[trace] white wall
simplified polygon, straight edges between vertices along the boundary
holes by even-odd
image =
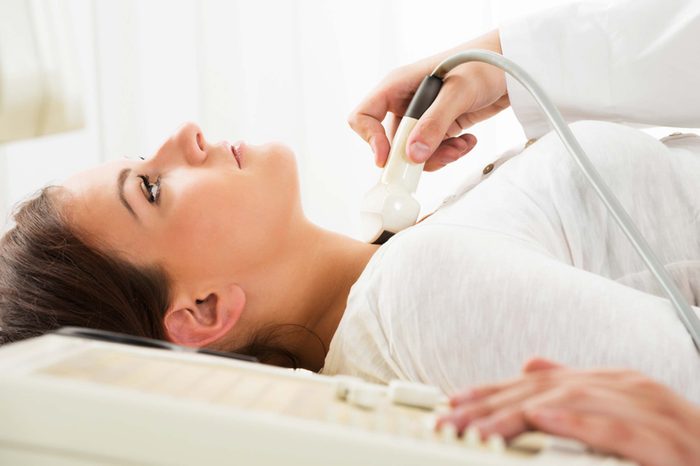
[[[79,67],[80,82],[85,96],[84,104],[87,124],[83,130],[5,144],[0,147],[0,219],[5,219],[11,207],[27,195],[45,184],[57,182],[81,168],[95,164],[102,160],[99,149],[99,134],[97,130],[97,109],[95,105],[95,82],[94,51],[92,39],[92,2],[88,0],[72,0],[62,5],[70,10],[69,18],[71,23],[69,27],[75,43],[80,44],[76,51]]]
[[[8,207],[47,183],[58,182],[74,172],[112,158],[150,154],[186,119],[200,122],[208,139],[244,139],[254,144],[277,139],[290,145],[297,153],[302,189],[302,203],[309,218],[323,227],[356,236],[362,195],[378,180],[381,170],[375,167],[370,149],[347,125],[346,116],[389,70],[461,43],[494,27],[500,22],[558,2],[554,0],[469,0],[380,0],[328,1],[317,0],[64,0],[62,4],[69,10],[76,36],[88,125],[80,131],[9,144],[0,149],[0,214],[6,215]],[[471,155],[437,172],[424,174],[417,193],[427,214],[460,182],[466,168],[483,165],[507,148],[524,142],[524,136],[510,110],[472,129],[480,142]]]

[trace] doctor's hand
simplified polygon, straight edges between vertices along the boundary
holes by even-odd
[[[461,134],[463,130],[496,114],[510,105],[506,88],[505,73],[501,70],[485,63],[469,62],[458,66],[447,74],[440,92],[431,106],[419,120],[407,141],[407,156],[417,163],[425,162],[424,171],[435,171],[460,158],[471,150],[477,144],[473,134]],[[348,117],[348,123],[373,149],[376,166],[383,167],[387,161],[390,143],[382,123],[389,111],[393,114],[388,136],[392,139],[412,97],[423,78],[431,73],[442,60],[456,53],[469,49],[480,48],[502,53],[498,31],[494,30],[467,43],[409,65],[398,68],[388,74]]]
[[[460,433],[468,426],[476,426],[484,437],[496,433],[510,439],[526,430],[534,429],[559,436],[577,439],[597,449],[626,457],[646,466],[676,465],[681,466],[700,465],[700,407],[682,398],[666,387],[634,371],[602,369],[594,370],[576,370],[563,367],[543,359],[533,359],[526,363],[520,378],[500,383],[478,387],[453,396],[450,400],[453,411],[438,420],[437,429],[447,422],[454,424]]]

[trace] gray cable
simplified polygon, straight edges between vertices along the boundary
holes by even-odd
[[[682,295],[662,264],[634,224],[632,220],[617,199],[609,189],[583,150],[558,110],[531,76],[515,63],[499,54],[484,50],[471,50],[453,55],[438,65],[432,75],[442,79],[452,69],[461,64],[472,61],[480,61],[496,66],[509,74],[525,87],[534,98],[550,121],[565,146],[614,218],[651,272],[659,282],[674,306],[679,318],[691,336],[696,348],[700,353],[700,321]]]

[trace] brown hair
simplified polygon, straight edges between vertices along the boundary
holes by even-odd
[[[15,225],[0,240],[0,344],[7,343],[41,335],[62,326],[75,326],[112,331],[143,337],[165,340],[166,334],[163,325],[163,318],[170,301],[170,281],[165,271],[158,266],[138,267],[118,257],[91,247],[69,227],[70,221],[58,206],[57,197],[63,192],[61,187],[50,185],[19,206],[14,216]],[[280,343],[299,330],[314,333],[302,327],[282,325],[272,328],[253,337],[247,345],[234,351],[258,357],[263,362],[290,367],[302,367],[299,356],[287,346]]]
[[[157,267],[138,268],[121,259],[107,255],[90,247],[69,228],[67,219],[56,206],[54,192],[62,188],[50,186],[41,190],[38,195],[23,203],[14,216],[15,226],[6,233],[0,242],[0,343],[6,343],[40,335],[58,327],[70,325],[127,333],[138,336],[160,339],[166,338],[161,320],[169,303],[169,282],[166,273]]]

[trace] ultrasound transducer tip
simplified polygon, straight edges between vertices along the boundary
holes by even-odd
[[[411,101],[398,127],[380,180],[364,197],[361,211],[362,233],[362,241],[374,244],[383,244],[396,233],[415,224],[420,212],[420,203],[413,197],[425,163],[414,163],[407,157],[406,148],[408,137],[419,119],[435,99],[442,85],[442,79],[431,75],[424,78]]]

